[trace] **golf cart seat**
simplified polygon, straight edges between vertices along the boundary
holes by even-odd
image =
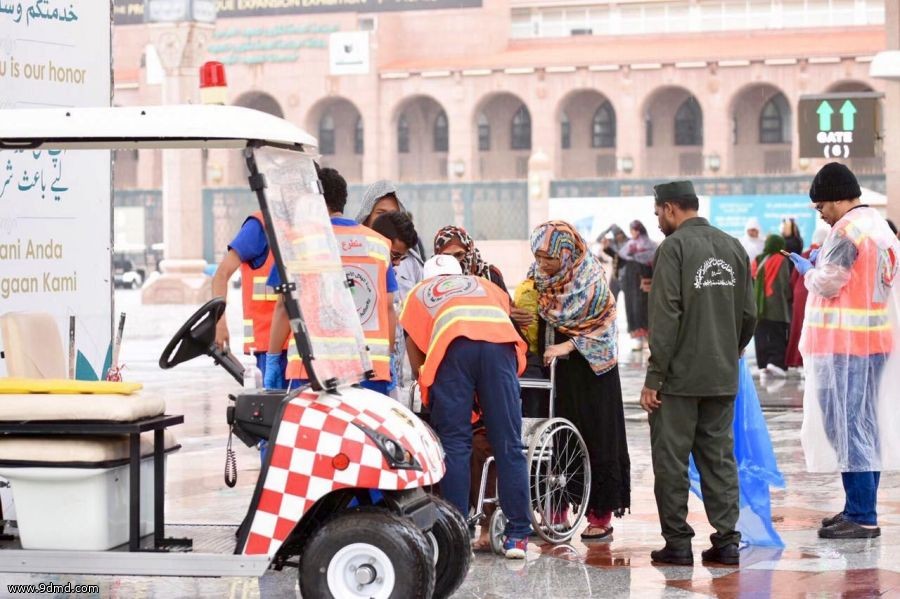
[[[11,483],[20,541],[24,549],[73,550],[106,550],[129,541],[129,513],[133,507],[140,512],[140,535],[154,532],[154,433],[141,431],[157,431],[163,448],[161,457],[180,447],[172,434],[163,429],[170,423],[147,424],[165,418],[165,400],[140,393],[142,384],[67,379],[67,362],[55,319],[46,313],[8,313],[0,317],[4,356],[10,378],[0,378],[0,475]],[[140,454],[132,465],[140,474],[140,486],[130,490],[131,439],[140,444]]]
[[[0,316],[0,339],[2,339],[7,372],[9,377],[55,379],[63,379],[67,378],[66,359],[56,322],[51,314],[40,312],[10,312]]]

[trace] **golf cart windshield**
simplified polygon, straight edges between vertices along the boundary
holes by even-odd
[[[308,155],[272,147],[264,146],[245,150],[252,181],[256,172],[263,176],[264,188],[257,190],[264,214],[268,214],[267,228],[280,278],[288,287],[285,297],[295,339],[311,381],[315,387],[332,389],[340,385],[361,382],[372,368],[358,314],[344,272],[337,243],[321,191],[313,160]]]
[[[341,259],[314,168],[316,140],[290,122],[255,110],[240,107],[180,105],[172,106],[0,110],[0,149],[57,150],[215,148],[243,149],[251,174],[251,185],[256,193],[267,225],[267,234],[280,276],[290,286],[284,297],[296,343],[314,389],[330,388],[362,381],[371,367],[359,318],[341,266]]]

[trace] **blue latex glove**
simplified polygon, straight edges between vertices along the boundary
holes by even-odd
[[[810,254],[809,259],[810,261],[814,266],[817,262],[817,258],[819,254],[820,250],[820,248],[816,248],[811,251]]]
[[[796,253],[791,253],[789,258],[793,263],[801,276],[805,275],[809,270],[813,268],[813,263],[809,260]]]
[[[285,380],[281,365],[281,354],[270,354],[266,353],[266,366],[264,380],[264,387],[267,389],[285,389]]]

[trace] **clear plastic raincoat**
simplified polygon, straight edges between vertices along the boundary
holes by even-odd
[[[823,243],[815,267],[805,274],[805,284],[809,292],[800,347],[806,369],[806,385],[804,397],[804,416],[801,435],[808,470],[812,472],[862,472],[900,469],[900,363],[900,328],[897,321],[900,304],[900,244],[882,217],[872,208],[861,206],[849,211],[835,224]]]

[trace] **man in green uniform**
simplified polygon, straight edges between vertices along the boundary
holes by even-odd
[[[649,414],[656,499],[665,548],[651,553],[653,562],[693,565],[691,541],[695,531],[686,523],[689,488],[688,463],[691,453],[698,468],[707,520],[717,530],[711,537],[712,547],[702,552],[703,561],[738,565],[740,533],[735,530],[739,512],[739,484],[733,449],[734,398],[738,389],[738,357],[752,337],[756,321],[756,310],[747,254],[737,239],[711,226],[706,219],[698,217],[699,202],[690,181],[678,181],[655,186],[655,210],[660,228],[667,238],[657,250],[649,300],[649,344],[651,353],[640,404]]]

